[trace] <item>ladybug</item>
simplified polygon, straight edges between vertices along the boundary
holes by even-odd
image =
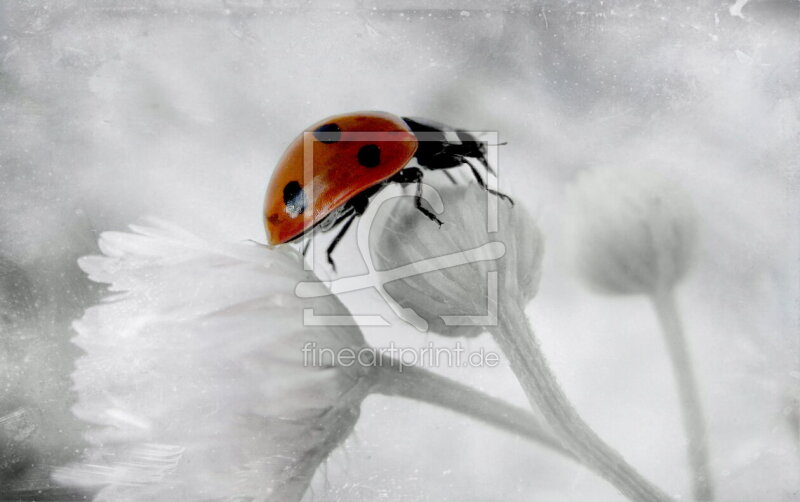
[[[292,242],[313,231],[329,231],[340,224],[341,228],[327,248],[327,259],[335,271],[332,252],[357,217],[364,213],[372,196],[391,183],[416,184],[415,207],[439,226],[443,223],[422,204],[423,170],[441,170],[468,165],[475,179],[484,189],[513,204],[511,198],[488,187],[471,158],[481,163],[489,173],[494,173],[486,160],[486,145],[467,132],[425,119],[400,117],[386,112],[367,111],[332,116],[313,125],[291,143],[276,166],[267,189],[264,207],[265,225],[270,245]],[[408,166],[412,159],[416,160],[417,166]],[[443,171],[454,183],[456,179]]]

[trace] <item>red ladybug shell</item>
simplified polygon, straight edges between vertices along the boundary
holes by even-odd
[[[265,225],[270,245],[287,242],[301,235],[360,192],[385,180],[404,168],[414,155],[418,146],[416,137],[401,118],[384,112],[358,112],[330,117],[313,125],[291,143],[276,166],[267,189],[264,207]],[[304,170],[304,160],[308,161],[308,165]]]

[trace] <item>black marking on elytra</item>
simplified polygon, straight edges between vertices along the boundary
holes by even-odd
[[[380,163],[381,152],[379,147],[374,144],[368,144],[360,148],[357,156],[359,164],[365,167],[370,168],[378,166]]]
[[[336,123],[328,123],[317,128],[313,133],[316,139],[323,143],[329,144],[331,143],[335,143],[341,140],[342,131]]]
[[[290,217],[295,218],[305,211],[307,203],[305,192],[299,182],[295,181],[291,181],[283,188],[283,198],[285,205],[285,210]]]

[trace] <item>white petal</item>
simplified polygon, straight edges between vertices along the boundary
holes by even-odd
[[[106,485],[97,498],[101,500],[192,500],[243,497],[283,501],[301,497],[318,464],[351,431],[370,382],[365,367],[316,367],[304,365],[302,349],[306,342],[314,342],[320,347],[358,349],[366,345],[358,328],[302,326],[302,308],[312,306],[318,313],[346,315],[346,309],[332,295],[312,303],[294,296],[296,283],[314,279],[304,271],[298,253],[250,243],[232,244],[211,243],[163,223],[133,227],[134,232],[107,232],[99,240],[105,255],[83,258],[79,264],[94,280],[109,283],[111,290],[122,292],[88,310],[75,325],[75,343],[87,353],[77,363],[73,378],[79,400],[73,411],[80,418],[94,425],[87,436],[93,447],[85,463],[61,468],[54,477],[65,484]]]

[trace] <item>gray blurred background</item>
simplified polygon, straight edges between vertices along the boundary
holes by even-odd
[[[797,1],[681,2],[570,2],[373,0],[231,0],[159,1],[66,0],[0,2],[0,365],[0,485],[25,488],[47,483],[48,468],[73,458],[82,449],[81,426],[70,415],[69,371],[79,351],[70,344],[70,322],[101,296],[74,264],[77,257],[95,252],[97,234],[153,215],[224,240],[264,239],[260,209],[265,186],[282,149],[307,125],[339,112],[375,109],[407,116],[423,116],[470,130],[497,131],[508,144],[500,149],[500,186],[536,217],[547,239],[542,288],[529,311],[546,353],[569,396],[592,426],[652,480],[685,500],[689,493],[675,387],[654,316],[643,297],[607,298],[587,292],[566,259],[563,212],[565,188],[587,167],[651,165],[668,171],[690,191],[699,217],[699,247],[693,268],[677,292],[704,395],[720,501],[800,501],[800,350],[798,342],[798,163],[800,152],[800,5]],[[318,474],[309,501],[621,500],[617,492],[589,472],[506,434],[440,410],[398,399],[369,397],[355,433]],[[519,404],[526,401],[506,365],[499,368],[438,370]],[[394,328],[366,330],[375,345],[452,343],[396,323]],[[343,297],[356,313],[374,308],[392,316],[373,291]],[[336,256],[343,274],[363,270],[351,236]],[[493,347],[488,335],[467,342],[470,348]]]

